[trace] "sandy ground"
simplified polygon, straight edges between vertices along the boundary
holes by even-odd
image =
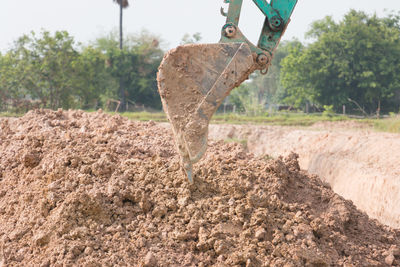
[[[302,266],[398,266],[400,262],[400,231],[381,224],[356,208],[353,204],[332,191],[328,184],[300,169],[296,153],[284,158],[273,159],[251,155],[242,145],[220,141],[211,142],[205,157],[195,166],[194,185],[190,184],[179,166],[179,157],[174,147],[171,130],[151,122],[134,122],[119,116],[110,116],[101,112],[35,110],[18,119],[0,119],[0,266],[199,266],[293,267]]]
[[[400,229],[400,134],[395,134],[374,132],[362,125],[350,122],[342,123],[319,123],[310,128],[297,129],[290,127],[268,126],[248,126],[214,125],[210,127],[209,137],[216,140],[228,138],[244,142],[245,139],[249,151],[257,155],[269,154],[273,157],[286,156],[292,152],[298,153],[301,168],[313,174],[319,175],[322,180],[329,183],[334,191],[347,199],[352,200],[356,206],[381,222]]]

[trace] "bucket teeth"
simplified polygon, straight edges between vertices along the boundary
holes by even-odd
[[[193,44],[180,46],[168,52],[165,56],[159,68],[158,77],[158,86],[164,110],[172,126],[176,146],[181,158],[181,165],[187,174],[189,181],[193,183],[193,174],[192,165],[200,160],[207,148],[208,130],[209,121],[219,106],[232,89],[241,84],[255,68],[254,60],[248,45],[244,43],[225,43],[223,44]]]

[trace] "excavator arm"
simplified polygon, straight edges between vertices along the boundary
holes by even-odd
[[[226,22],[221,31],[221,38],[218,44],[192,44],[180,46],[169,51],[165,56],[160,65],[157,79],[159,91],[164,110],[172,126],[176,147],[181,159],[181,165],[191,183],[193,182],[193,164],[199,161],[207,149],[208,127],[210,119],[231,90],[238,86],[248,78],[250,74],[256,70],[266,73],[271,62],[273,54],[289,22],[297,0],[272,0],[268,2],[264,0],[252,0],[266,17],[257,46],[251,43],[243,34],[238,27],[243,0],[224,0],[230,5],[227,13],[221,8],[221,14],[227,17]]]
[[[255,61],[258,69],[267,71],[268,66],[271,61],[274,52],[290,21],[290,17],[297,3],[297,0],[273,0],[269,3],[265,0],[252,0],[266,17],[264,23],[257,46],[253,45],[243,34],[238,27],[243,0],[225,0],[224,2],[229,4],[229,8],[226,14],[221,7],[221,14],[227,17],[226,23],[222,28],[220,43],[229,43],[238,42],[247,44],[254,55]]]

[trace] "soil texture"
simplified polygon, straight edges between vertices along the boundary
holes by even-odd
[[[220,142],[212,142],[205,156],[194,169],[194,185],[189,183],[179,164],[179,157],[174,148],[172,130],[151,122],[133,122],[119,116],[112,116],[99,112],[35,110],[18,119],[0,119],[0,266],[287,266],[394,266],[400,264],[400,232],[371,219],[352,204],[336,194],[316,176],[300,170],[296,153],[284,158],[255,157],[238,144]]]
[[[329,183],[334,191],[345,198],[352,200],[357,207],[365,212],[371,217],[377,219],[381,222],[395,228],[400,228],[400,177],[400,167],[399,163],[400,153],[400,134],[373,132],[368,125],[350,121],[342,122],[320,122],[308,128],[273,126],[237,125],[210,125],[210,139],[219,140],[235,140],[246,144],[247,150],[257,156],[268,155],[273,157],[286,156],[294,152],[298,154],[300,167],[312,174],[316,174],[325,182]]]

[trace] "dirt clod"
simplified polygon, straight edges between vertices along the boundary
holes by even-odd
[[[144,262],[144,266],[147,267],[152,267],[156,266],[157,262],[157,261],[153,253],[152,252],[148,252],[145,257]]]
[[[40,161],[40,159],[39,154],[34,152],[29,152],[24,155],[23,154],[22,160],[25,167],[32,167],[32,168],[38,165]]]
[[[380,266],[399,265],[400,231],[379,224],[360,211],[350,202],[337,195],[316,176],[310,176],[299,169],[296,154],[275,160],[255,157],[238,144],[219,142],[212,142],[207,153],[195,169],[193,185],[189,184],[185,175],[177,167],[179,158],[174,149],[172,133],[166,128],[153,123],[133,122],[118,116],[112,116],[99,112],[34,110],[17,119],[0,119],[0,257],[0,266],[141,266]]]
[[[385,258],[385,263],[391,266],[393,265],[395,259],[394,255],[391,254],[389,255]]]

